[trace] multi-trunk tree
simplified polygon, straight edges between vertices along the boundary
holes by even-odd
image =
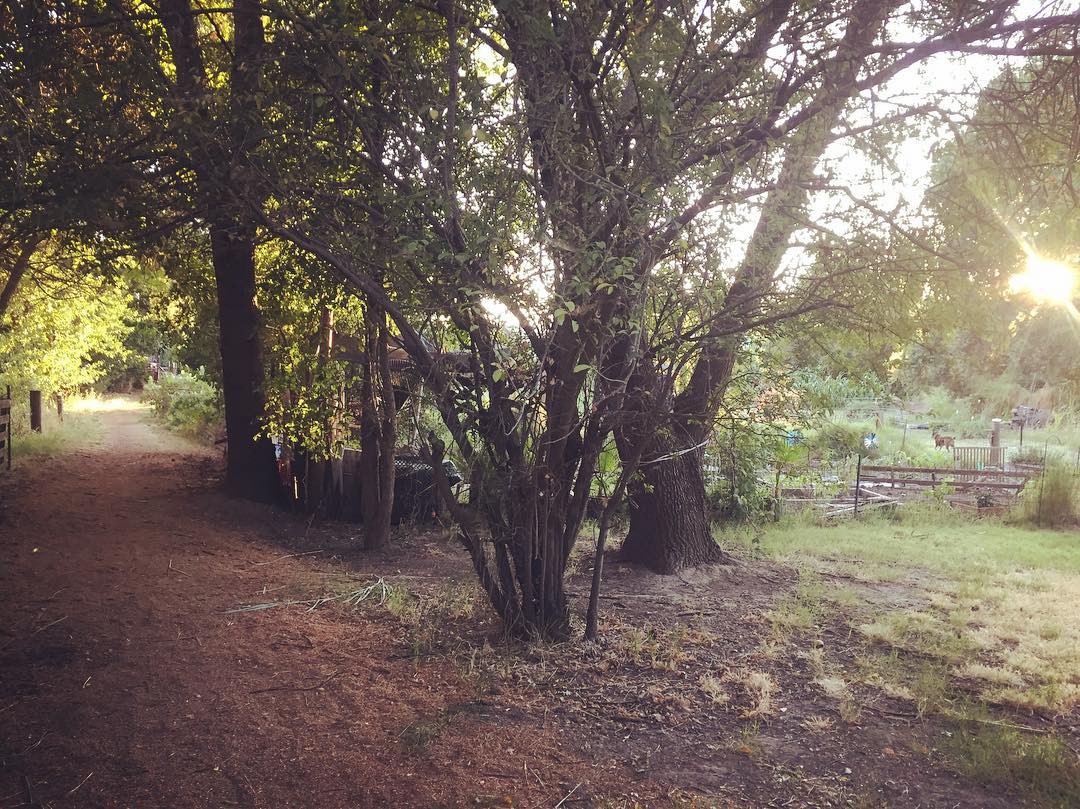
[[[353,157],[355,186],[339,181],[331,216],[292,205],[267,226],[329,263],[389,313],[432,391],[462,458],[473,467],[473,513],[461,513],[462,536],[495,603],[511,625],[555,636],[565,631],[565,601],[560,582],[599,445],[611,429],[623,435],[626,458],[645,441],[644,478],[630,548],[659,569],[669,570],[715,557],[704,521],[697,445],[709,430],[743,334],[767,321],[828,303],[806,283],[777,303],[776,268],[793,230],[802,224],[812,172],[848,101],[936,53],[1001,39],[1028,28],[1008,22],[1009,3],[941,17],[870,0],[808,8],[773,2],[746,13],[678,4],[538,6],[509,0],[487,7],[445,2],[425,12],[387,5],[369,43],[384,52],[388,77],[424,90],[375,101],[358,85],[342,90],[338,113],[390,123],[386,158],[376,161],[362,149]],[[441,367],[377,276],[377,265],[333,231],[351,208],[377,220],[394,234],[394,289],[422,290],[431,312],[455,326],[473,360],[466,374]],[[767,212],[732,283],[714,266],[706,282],[682,284],[669,270],[687,249],[686,239],[723,234],[723,208],[768,191]],[[701,297],[681,299],[695,313],[665,332],[654,304],[681,288]],[[900,43],[885,37],[901,21],[922,32],[922,40]],[[696,356],[672,361],[671,344],[695,346]],[[487,76],[513,73],[508,92]],[[374,184],[379,179],[379,206],[368,205]],[[491,545],[479,542],[477,524],[490,533]],[[515,317],[520,331],[504,326],[505,312]]]

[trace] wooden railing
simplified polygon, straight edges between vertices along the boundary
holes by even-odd
[[[991,468],[1003,468],[1006,448],[1002,446],[968,446],[962,447],[958,446],[954,448],[954,465],[959,469],[981,470]]]
[[[991,490],[1018,493],[1034,475],[1026,471],[1007,471],[999,469],[979,470],[975,469],[891,466],[862,465],[862,484],[888,484],[892,487],[934,487],[946,484],[956,491]]]
[[[11,438],[11,395],[10,386],[8,386],[5,395],[0,398],[0,471],[10,470],[12,457]]]

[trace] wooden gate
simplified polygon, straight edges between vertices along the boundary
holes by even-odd
[[[964,447],[956,446],[954,450],[954,459],[955,467],[959,469],[979,470],[994,468],[1003,468],[1006,448],[1002,446],[972,446]]]
[[[0,398],[0,470],[10,470],[12,463],[11,432],[11,395],[10,386],[8,386],[5,395]]]

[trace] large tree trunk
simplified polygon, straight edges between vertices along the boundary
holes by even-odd
[[[362,384],[361,439],[361,506],[365,532],[365,547],[370,550],[384,547],[389,541],[393,510],[395,476],[396,402],[390,373],[388,351],[388,332],[385,313],[368,301],[365,313],[365,358]]]
[[[258,312],[256,304],[255,229],[245,214],[244,189],[232,174],[231,166],[246,159],[261,135],[258,99],[260,80],[260,60],[264,44],[261,10],[257,0],[237,0],[233,7],[234,34],[228,145],[208,138],[206,133],[214,128],[206,95],[206,76],[191,0],[163,0],[161,11],[176,70],[176,89],[179,113],[177,124],[193,165],[209,228],[218,298],[218,312],[228,446],[226,481],[228,490],[237,496],[269,502],[281,497],[273,447],[269,439],[259,436],[264,415],[263,368]]]
[[[711,535],[705,500],[705,493],[699,450],[679,451],[673,447],[663,460],[645,463],[640,469],[642,481],[630,489],[630,529],[622,547],[622,558],[646,566],[657,573],[671,574],[696,565],[723,560],[725,557]]]
[[[709,437],[731,379],[744,336],[769,306],[767,298],[775,290],[776,274],[793,233],[803,220],[808,200],[807,186],[837,124],[848,93],[854,92],[854,61],[838,61],[830,66],[820,97],[828,100],[820,114],[803,126],[787,150],[774,189],[768,194],[754,232],[722,306],[713,319],[687,387],[674,400],[672,411],[673,429],[684,437],[680,445],[671,445],[670,451],[702,444]],[[651,489],[632,502],[630,531],[624,547],[624,555],[663,573],[707,560],[715,546],[709,538],[707,545],[701,540],[698,519],[705,516],[705,491],[699,450],[645,469]],[[880,7],[867,14],[852,14],[845,36],[844,49],[856,53],[871,39],[884,9]]]
[[[235,496],[266,502],[277,501],[281,495],[273,444],[268,437],[260,436],[264,412],[263,369],[258,313],[255,303],[254,239],[252,235],[240,233],[219,222],[211,224],[211,239],[217,288],[223,387],[228,444],[226,487]]]

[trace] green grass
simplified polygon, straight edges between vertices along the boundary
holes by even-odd
[[[822,526],[808,518],[790,517],[763,530],[724,532],[721,544],[792,565],[800,572],[798,584],[767,613],[775,637],[813,636],[834,609],[824,609],[827,602],[843,607],[845,619],[865,645],[848,677],[908,703],[919,717],[937,716],[958,726],[946,751],[955,768],[985,782],[1011,784],[1045,807],[1080,805],[1080,778],[1075,755],[1052,734],[1040,735],[1015,727],[1031,712],[1064,717],[1080,708],[1080,625],[1075,615],[1080,599],[1080,532],[1042,530],[981,520],[930,507],[904,510],[894,517],[869,515],[860,520]],[[839,680],[839,669],[824,656],[805,654],[821,687]],[[837,575],[853,578],[852,584],[835,584]]]
[[[1033,736],[1008,728],[973,725],[954,733],[945,746],[945,753],[951,757],[958,769],[983,782],[1020,787],[1037,799],[1043,806],[1065,808],[1080,805],[1080,770],[1074,753],[1058,739],[1046,736]]]
[[[102,438],[103,430],[99,417],[91,413],[72,412],[66,413],[62,424],[58,419],[54,411],[46,411],[43,415],[43,429],[41,433],[27,431],[14,434],[12,442],[12,455],[16,464],[22,459],[33,456],[52,456],[61,455],[97,442]]]
[[[1022,569],[1080,575],[1080,535],[1075,533],[1039,530],[1004,525],[988,521],[972,521],[960,515],[920,512],[911,516],[903,516],[898,520],[869,517],[837,524],[821,525],[795,517],[784,520],[756,536],[757,551],[769,558],[794,562],[822,563],[827,570],[830,563],[848,564],[844,572],[855,572],[868,562],[866,579],[879,580],[880,567],[891,568],[902,576],[915,570],[967,580]],[[720,540],[726,545],[746,545],[749,539],[744,532],[723,535]]]
[[[860,679],[892,696],[910,701],[919,716],[967,717],[972,705],[1014,706],[1050,714],[1068,713],[1080,703],[1080,628],[1069,616],[1080,601],[1080,535],[975,521],[947,512],[926,509],[909,511],[898,519],[873,517],[829,526],[792,518],[759,532],[738,531],[722,536],[723,543],[793,565],[801,572],[797,585],[766,614],[776,638],[815,634],[829,600],[855,614],[851,626],[868,645],[868,654],[862,656]],[[889,594],[904,596],[919,606],[891,610],[874,603],[873,587],[887,583]],[[836,585],[831,575],[852,576],[861,586]]]

